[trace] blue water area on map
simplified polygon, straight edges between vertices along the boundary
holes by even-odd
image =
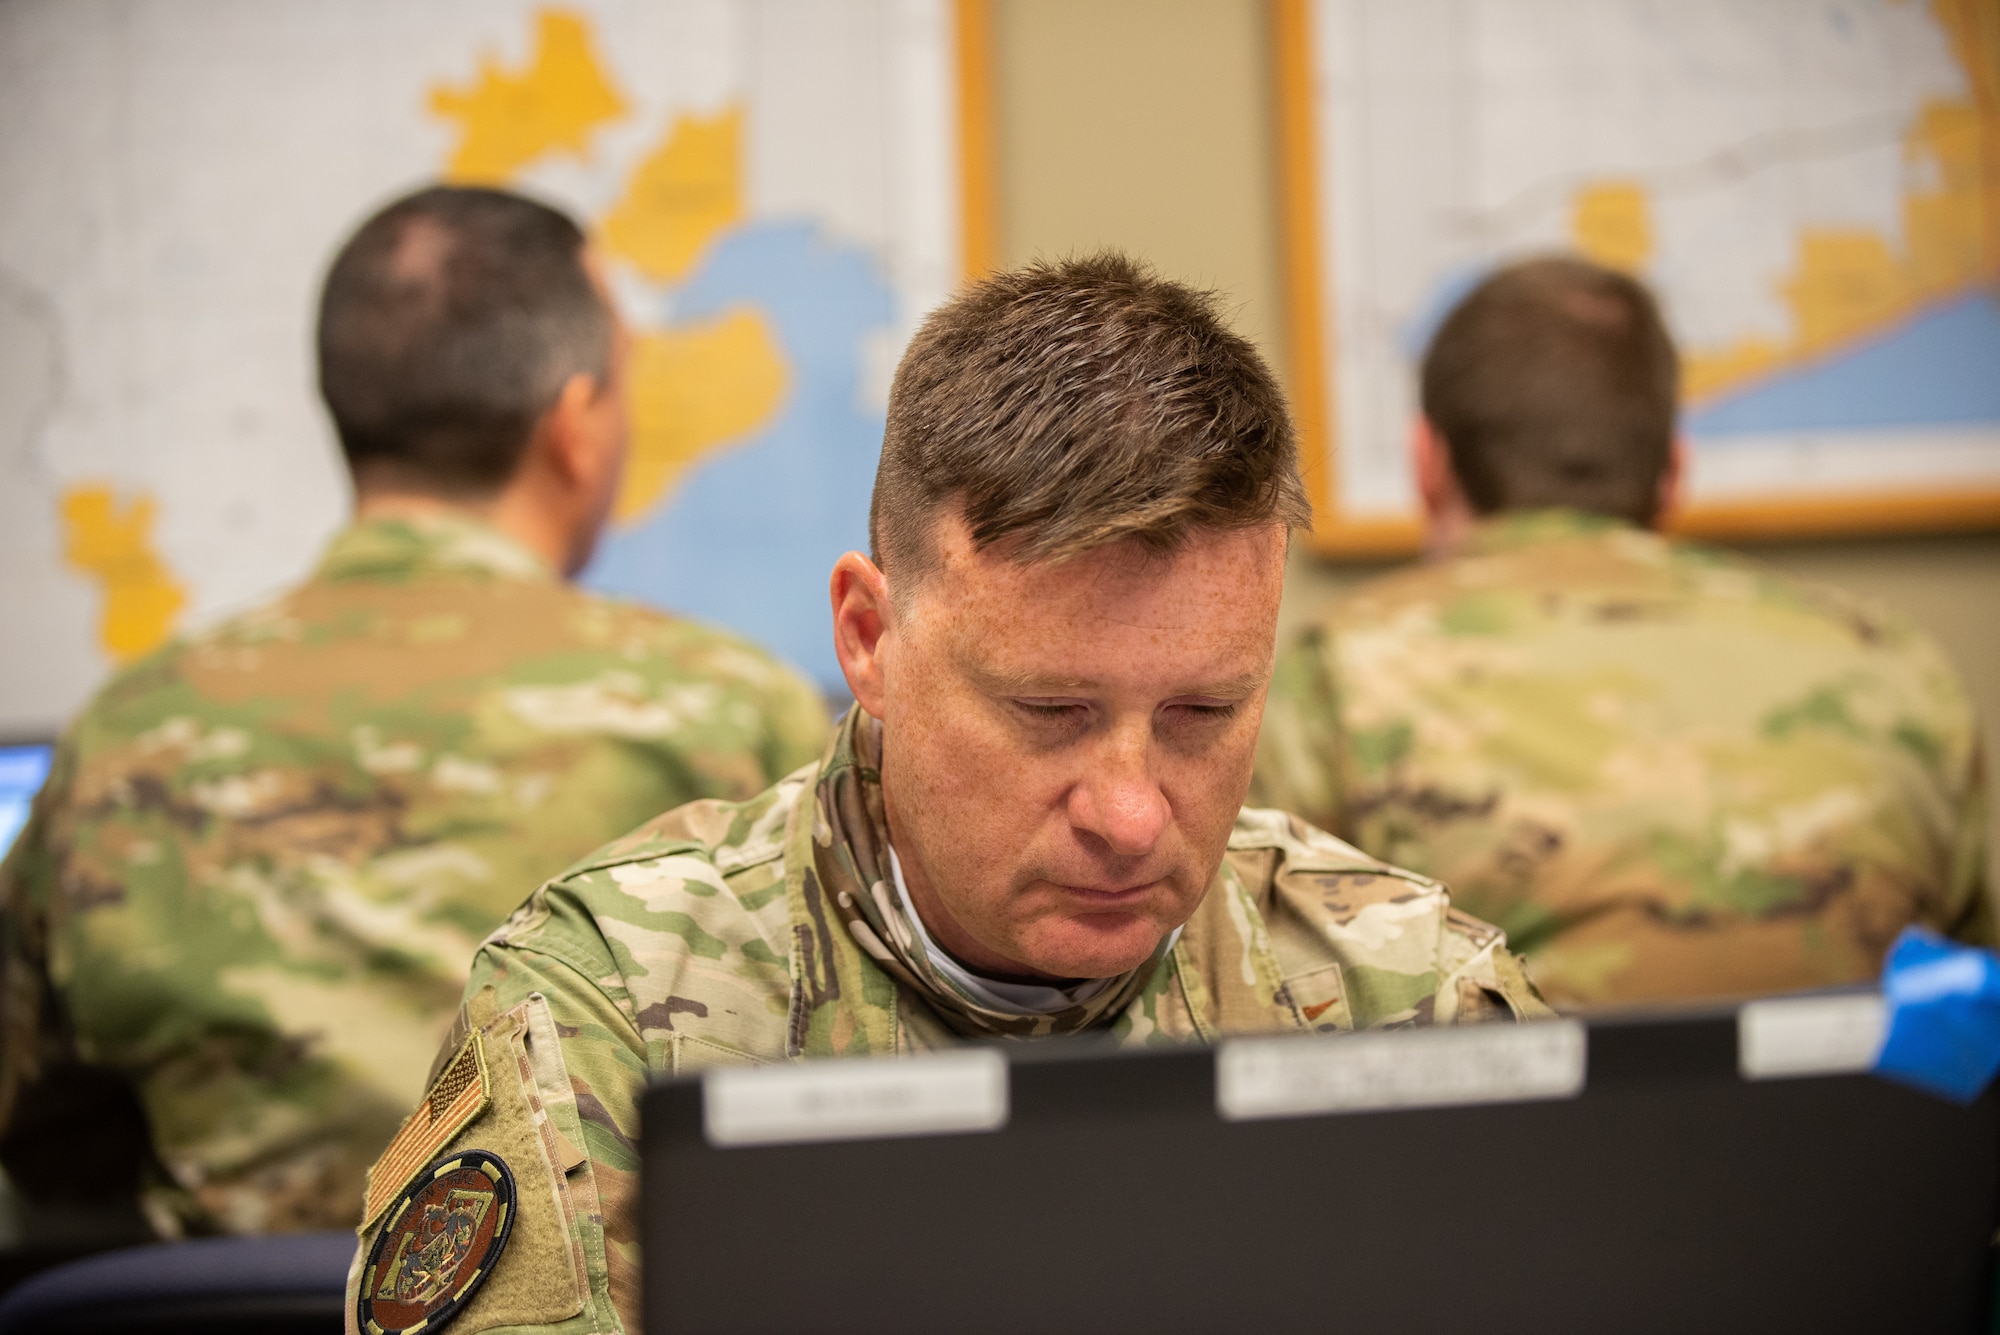
[[[1398,335],[1398,345],[1413,367],[1419,367],[1437,330],[1456,307],[1486,278],[1494,272],[1495,265],[1488,260],[1452,268],[1434,285],[1423,305],[1404,321]]]
[[[1773,375],[1688,415],[1684,426],[1692,436],[1709,437],[1813,429],[1863,429],[1890,426],[2000,424],[2000,294],[1988,290],[1944,304],[1860,345],[1800,368]]]
[[[610,531],[583,579],[587,586],[726,626],[786,658],[827,688],[842,687],[832,648],[826,583],[835,559],[849,549],[867,550],[867,509],[885,419],[863,404],[859,381],[864,335],[893,321],[894,295],[872,254],[859,246],[831,241],[812,223],[754,225],[723,240],[673,300],[679,320],[707,319],[746,302],[772,322],[788,366],[788,391],[778,416],[761,431],[690,469],[670,496],[639,523]]]

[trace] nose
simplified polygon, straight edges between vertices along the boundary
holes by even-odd
[[[1171,820],[1171,807],[1151,771],[1146,739],[1115,739],[1096,756],[1089,772],[1071,790],[1067,811],[1073,827],[1101,839],[1116,856],[1140,857],[1153,851]]]

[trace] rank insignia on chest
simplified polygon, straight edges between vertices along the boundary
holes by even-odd
[[[469,1148],[442,1159],[418,1175],[398,1194],[367,1256],[356,1293],[355,1326],[366,1335],[412,1335],[445,1327],[460,1311],[491,1272],[507,1242],[515,1213],[516,1189],[512,1173],[497,1154]]]

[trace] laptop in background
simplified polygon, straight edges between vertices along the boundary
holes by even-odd
[[[53,756],[53,745],[41,743],[0,745],[0,857],[4,857],[27,820],[33,799],[48,776]]]
[[[1969,1109],[1863,1074],[1881,1034],[1881,1002],[1872,993],[1778,999],[1704,1012],[1340,1036],[1233,1040],[1211,1049],[1113,1053],[1084,1042],[973,1048],[922,1058],[732,1069],[654,1084],[643,1101],[643,1267],[650,1335],[746,1335],[750,1332],[1015,1333],[1581,1331],[1962,1332],[1987,1328],[2000,1156],[2000,1107],[1991,1093]]]

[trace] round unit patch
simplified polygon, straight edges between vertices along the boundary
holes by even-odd
[[[369,1252],[358,1289],[355,1314],[357,1327],[367,1335],[402,1335],[419,1330],[436,1331],[453,1319],[489,1274],[507,1242],[515,1210],[516,1190],[513,1174],[496,1154],[471,1148],[445,1157],[418,1174],[389,1208],[384,1225]]]

